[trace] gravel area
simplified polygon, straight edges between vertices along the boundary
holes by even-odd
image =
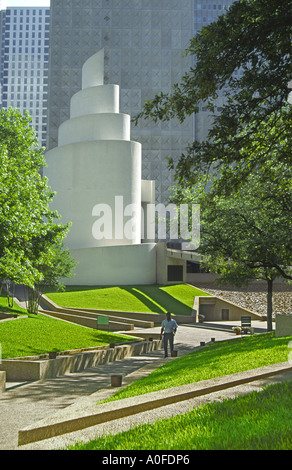
[[[251,283],[248,287],[241,289],[237,289],[231,286],[217,286],[212,284],[196,283],[196,287],[200,288],[211,295],[217,296],[251,310],[262,315],[265,315],[267,311],[267,287],[266,283],[260,282],[258,283]],[[292,285],[275,282],[273,292],[273,314],[283,314],[292,313]]]

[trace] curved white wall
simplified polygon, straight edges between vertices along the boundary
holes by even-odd
[[[151,284],[156,284],[156,244],[146,244],[143,245],[103,247],[96,249],[72,250],[72,256],[77,260],[78,264],[75,270],[76,276],[69,280],[64,281],[71,285],[100,286]],[[117,310],[119,308],[117,303]]]
[[[84,64],[82,70],[82,89],[89,88],[95,86],[104,85],[104,49],[102,49],[88,59]]]
[[[65,121],[59,128],[59,146],[65,145],[71,143],[98,140],[130,140],[130,116],[125,114],[101,113],[98,114],[82,116]]]
[[[63,223],[71,222],[72,226],[65,242],[79,263],[74,280],[68,282],[75,284],[105,284],[154,283],[156,278],[156,259],[155,244],[141,244],[141,196],[142,150],[140,144],[130,140],[130,116],[119,112],[119,87],[115,85],[103,85],[104,50],[103,49],[85,62],[82,73],[82,90],[74,95],[71,100],[70,118],[59,127],[59,146],[46,154],[48,166],[44,172],[52,189],[56,194],[52,204],[52,209],[56,209],[61,214]]]
[[[88,114],[105,113],[119,113],[120,90],[118,85],[110,85],[105,85],[87,88],[78,92],[71,98],[70,111],[70,117],[73,118],[84,115]]]
[[[62,222],[72,222],[72,226],[66,240],[69,249],[85,248],[101,246],[137,244],[141,242],[141,213],[137,214],[133,226],[133,239],[120,231],[120,224],[124,228],[132,217],[121,214],[121,205],[117,206],[118,213],[115,213],[116,197],[123,196],[123,208],[131,204],[141,208],[141,144],[130,141],[93,141],[66,145],[52,150],[47,154],[48,166],[45,172],[53,189],[57,193],[53,200],[52,208],[58,210],[62,216]],[[95,221],[101,220],[101,216],[93,216],[93,209],[99,204],[107,205],[112,208],[112,239],[95,239],[92,231]],[[105,227],[102,231],[106,231]]]

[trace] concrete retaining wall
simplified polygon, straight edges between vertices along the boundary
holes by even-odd
[[[242,316],[250,316],[252,320],[262,320],[261,315],[251,311],[219,297],[211,296],[195,296],[193,310],[197,311],[196,316],[198,321],[198,314],[201,314],[205,316],[205,321],[219,321],[226,320],[231,321],[240,320]],[[228,311],[228,318],[223,318],[223,310]]]
[[[109,311],[94,309],[56,307],[53,312],[69,314],[70,315],[81,316],[92,319],[96,321],[98,316],[106,316],[110,318],[110,322],[125,323],[133,324],[134,326],[142,328],[150,328],[154,326],[153,321],[142,320],[131,317],[131,313],[125,312],[125,316],[123,314],[124,312],[119,312]],[[40,312],[44,312],[50,315],[52,311],[46,310],[39,310]]]
[[[123,322],[126,319],[132,323],[137,327],[142,328],[153,327],[153,324],[160,324],[165,318],[165,313],[161,314],[148,312],[138,312],[111,310],[71,308],[60,307],[43,294],[42,297],[42,304],[47,306],[47,309],[51,309],[55,312],[59,312],[68,313],[74,314],[74,312],[82,312],[82,315],[85,316],[85,312],[97,315],[105,315],[110,317],[110,320]],[[176,322],[180,324],[189,323],[193,323],[196,319],[190,315],[172,315],[172,318],[176,320]]]
[[[23,429],[18,431],[18,445],[20,446],[88,428],[92,426],[156,409],[169,405],[202,396],[252,382],[265,379],[277,375],[291,371],[292,367],[285,363],[281,363],[229,375],[206,380],[169,389],[150,393],[134,397],[127,398],[97,405],[96,403],[85,409],[75,410],[70,409],[70,414],[56,415],[52,417],[46,418]]]
[[[292,314],[277,314],[275,317],[275,336],[278,337],[292,336]]]
[[[90,310],[91,312],[95,312],[104,315],[108,315],[111,319],[114,315],[115,318],[120,318],[121,321],[126,318],[132,321],[137,327],[153,327],[155,323],[160,325],[162,321],[166,318],[166,314],[151,313],[145,312],[146,313],[138,312],[113,311],[97,310]],[[192,323],[196,320],[190,315],[170,315],[178,324]],[[144,323],[144,326],[141,326],[140,322]]]
[[[6,386],[6,373],[5,371],[1,371],[0,374],[0,393],[1,393],[5,392]]]
[[[82,311],[78,312],[65,313],[60,311],[51,311],[39,310],[39,312],[55,318],[57,318],[73,323],[90,328],[94,329],[114,331],[129,330],[134,330],[134,324],[130,323],[118,322],[110,320],[109,325],[98,325],[97,320],[97,316],[93,317],[88,317],[84,311],[84,315]]]
[[[98,366],[99,364],[103,364],[128,357],[143,354],[155,350],[160,349],[162,344],[161,340],[155,340],[151,341],[143,341],[132,344],[126,344],[101,350],[85,351],[81,353],[56,356],[56,359],[39,359],[31,360],[23,358],[21,359],[12,359],[2,360],[0,366],[0,370],[6,372],[6,380],[12,382],[35,381],[47,378],[52,378]]]
[[[16,318],[19,316],[16,314],[12,314],[1,312],[0,313],[0,320],[6,320]]]
[[[57,311],[64,311],[64,312],[68,311],[72,314],[75,312],[79,314],[82,312],[82,315],[87,316],[95,319],[98,315],[107,316],[110,318],[110,321],[116,321],[124,323],[128,323],[132,324],[136,327],[141,328],[154,328],[154,323],[153,319],[149,320],[141,318],[135,318],[135,313],[119,311],[115,312],[116,311],[110,311],[94,309],[88,309],[74,308],[66,309],[59,307]]]

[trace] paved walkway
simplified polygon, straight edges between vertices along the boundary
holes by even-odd
[[[95,435],[104,432],[117,431],[121,429],[126,429],[132,424],[136,424],[162,416],[178,413],[182,413],[202,399],[198,399],[184,402],[178,406],[171,405],[155,411],[137,415],[131,419],[120,419],[116,422],[108,423],[58,437],[39,442],[23,447],[18,448],[18,431],[44,420],[55,414],[66,412],[66,408],[86,406],[86,403],[103,399],[114,393],[116,389],[110,387],[110,375],[123,373],[125,385],[148,373],[165,362],[173,359],[164,359],[164,354],[162,350],[152,352],[142,356],[133,357],[100,366],[97,368],[56,378],[25,384],[7,384],[7,391],[0,396],[0,450],[33,449],[53,449],[62,447],[77,440],[91,438]],[[203,328],[188,326],[179,326],[175,340],[175,347],[178,351],[178,356],[190,353],[203,341],[208,342],[214,337],[217,341],[228,339],[236,340],[236,337],[232,331],[222,331]],[[265,331],[265,324],[258,322],[258,327]],[[154,328],[152,332],[158,332],[160,328]],[[209,395],[208,400],[217,398]]]

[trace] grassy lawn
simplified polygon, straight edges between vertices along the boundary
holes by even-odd
[[[270,386],[261,392],[234,399],[211,403],[195,409],[186,414],[136,427],[127,432],[106,436],[87,443],[78,443],[68,449],[73,450],[180,450],[233,450],[247,449],[264,450],[292,450],[291,399],[292,383]],[[274,333],[266,333],[211,344],[193,353],[165,363],[163,367],[157,369],[147,376],[118,391],[110,400],[116,400],[238,372],[288,360],[288,345],[292,337],[275,338]],[[91,347],[128,340],[128,337],[82,327],[38,314],[11,321],[0,323],[0,341],[2,352],[2,359],[40,354],[48,352]],[[66,292],[47,294],[59,305],[80,307],[129,310],[180,313],[190,313],[194,295],[201,295],[200,291],[185,285],[173,286],[136,286],[121,288],[68,288]],[[8,309],[6,297],[0,297],[0,310],[27,315],[26,311],[15,305],[13,309]]]
[[[41,354],[51,351],[58,351],[98,346],[110,343],[128,341],[128,337],[100,331],[89,329],[40,315],[31,315],[20,320],[0,323],[0,341],[3,359]],[[174,285],[172,286],[141,286],[101,288],[67,287],[66,291],[58,293],[48,291],[46,295],[61,306],[107,309],[131,311],[164,313],[168,311],[172,313],[190,315],[195,295],[205,295],[200,291],[188,285]],[[26,311],[19,308],[15,303],[12,309],[8,308],[6,296],[1,296],[0,301],[0,311],[27,315]]]
[[[284,384],[279,384],[268,387],[262,391],[232,399],[225,400],[221,402],[213,402],[197,408],[186,414],[167,419],[157,421],[153,424],[146,424],[135,427],[129,431],[107,436],[91,441],[87,444],[81,443],[69,447],[70,450],[203,450],[292,450],[292,425],[291,421],[292,407],[292,382]]]
[[[128,337],[111,333],[95,330],[72,324],[59,320],[47,317],[41,314],[35,315],[28,315],[26,311],[15,306],[14,313],[21,313],[29,316],[28,317],[15,320],[0,322],[0,341],[2,352],[2,359],[42,354],[51,351],[59,351],[100,346],[110,343],[128,341]],[[10,312],[12,309],[7,308],[7,301],[5,297],[0,297],[0,310]]]
[[[222,341],[208,345],[202,349],[190,354],[166,363],[161,367],[155,370],[148,376],[134,382],[129,386],[120,390],[112,397],[108,401],[126,398],[191,383],[239,372],[281,362],[286,362],[288,359],[288,344],[292,337],[287,337],[275,338],[274,333],[266,333],[257,335],[243,337],[230,341]]]
[[[285,384],[278,384],[267,388],[263,391],[233,399],[210,403],[195,409],[186,414],[167,419],[159,420],[152,424],[144,424],[121,433],[98,438],[87,443],[78,442],[69,450],[239,450],[292,450],[292,424],[291,420],[292,406],[292,382]],[[152,372],[149,376],[136,381],[124,389],[119,391],[107,401],[129,397],[211,378],[225,375],[280,362],[286,362],[288,358],[288,345],[292,337],[275,338],[273,332],[236,339],[232,341],[225,341],[212,344],[187,356],[181,357],[167,363],[162,367]]]
[[[157,285],[141,286],[109,287],[87,287],[67,286],[66,291],[57,293],[53,292],[45,293],[49,298],[59,305],[65,307],[74,307],[110,310],[116,310],[142,312],[166,313],[168,311],[177,315],[190,315],[192,309],[195,296],[207,294],[191,286],[183,284],[176,284],[178,285],[162,286]]]
[[[0,296],[0,311],[5,313],[9,313],[21,315],[27,315],[27,314],[26,310],[21,308],[14,302],[12,308],[8,307],[8,303],[7,298],[3,293]]]

